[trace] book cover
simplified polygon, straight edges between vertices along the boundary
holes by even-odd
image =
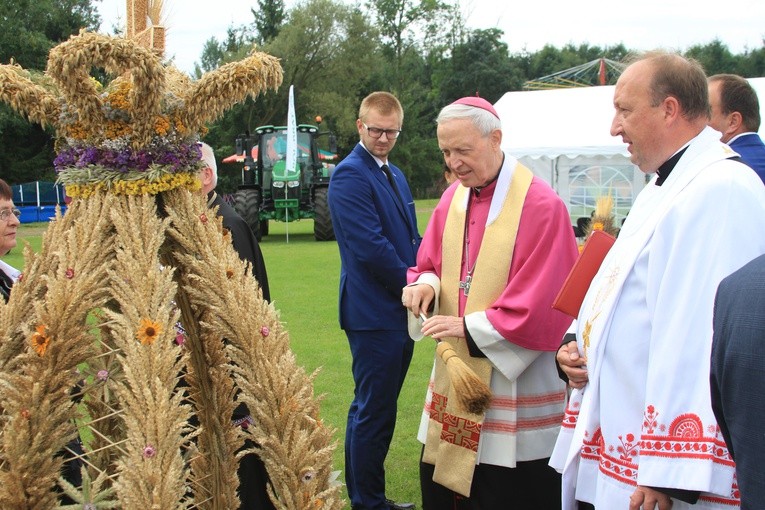
[[[603,260],[615,241],[615,237],[601,230],[594,230],[585,243],[581,252],[554,301],[552,307],[566,314],[576,318],[586,293],[592,280],[600,267]]]

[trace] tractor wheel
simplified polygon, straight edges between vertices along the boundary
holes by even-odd
[[[317,241],[325,241],[334,240],[335,236],[333,228],[327,199],[328,189],[326,186],[315,190],[314,205],[314,236]]]
[[[243,218],[250,228],[258,241],[261,241],[261,235],[259,215],[260,205],[261,199],[260,190],[256,189],[239,189],[234,196],[234,207],[237,213]]]

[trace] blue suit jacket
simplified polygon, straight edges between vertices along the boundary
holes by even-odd
[[[398,168],[388,162],[404,204],[396,198],[395,193],[374,158],[358,143],[353,151],[334,169],[329,185],[328,202],[341,259],[341,269],[339,295],[339,325],[346,330],[406,330],[406,313],[401,303],[402,288],[406,285],[406,270],[415,264],[416,255],[421,239],[417,229],[414,202],[406,179]]]
[[[749,133],[741,136],[728,145],[737,152],[745,163],[752,167],[765,184],[765,144],[757,133]]]
[[[711,366],[711,389],[712,407],[725,440],[736,463],[737,478],[741,494],[742,510],[760,508],[765,500],[765,415],[765,316],[765,255],[757,258],[723,280],[719,286],[714,307],[714,331]]]

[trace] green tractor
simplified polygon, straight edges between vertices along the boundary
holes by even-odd
[[[314,219],[314,236],[317,241],[335,240],[327,199],[329,181],[334,164],[327,162],[336,159],[336,137],[330,132],[319,132],[318,126],[301,124],[297,126],[297,158],[293,168],[287,168],[286,153],[288,132],[287,127],[263,126],[256,128],[254,135],[246,134],[238,136],[236,140],[236,152],[239,157],[244,156],[244,163],[242,171],[242,182],[234,196],[234,206],[236,211],[248,224],[258,240],[268,233],[268,220],[288,222],[309,218]],[[317,138],[328,134],[330,152],[318,149]]]

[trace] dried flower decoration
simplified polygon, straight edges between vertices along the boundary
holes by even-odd
[[[149,319],[143,318],[142,317],[139,328],[136,334],[137,339],[144,345],[151,345],[157,338],[161,334],[162,328],[160,324]]]
[[[158,55],[133,40],[82,32],[50,50],[46,75],[41,78],[26,71],[17,65],[0,65],[0,99],[33,122],[54,127],[57,134],[55,168],[59,180],[71,197],[87,197],[102,191],[123,195],[156,194],[181,187],[195,191],[201,188],[197,174],[203,165],[197,139],[206,131],[205,123],[213,121],[229,108],[250,96],[254,97],[267,89],[276,89],[282,83],[282,70],[277,58],[255,51],[247,58],[205,74],[196,82],[173,67],[164,67]],[[109,83],[101,84],[89,74],[93,67],[105,69],[109,75],[120,76]]]
[[[618,230],[616,223],[613,209],[614,203],[613,197],[609,194],[598,198],[596,202],[595,210],[588,227],[585,232],[585,238],[588,238],[592,231],[600,230],[614,236],[618,235]]]
[[[226,275],[227,279],[231,279],[234,275],[234,271],[232,269],[228,268],[226,270]]]
[[[31,414],[29,410],[27,409],[22,409],[20,412],[21,417],[27,420],[29,420],[31,416]]]
[[[50,342],[50,337],[48,334],[46,325],[39,325],[35,328],[35,332],[31,335],[30,339],[30,343],[35,351],[39,356],[43,356],[47,350]]]
[[[72,268],[67,268],[65,272],[65,277],[68,279],[73,279],[74,277],[74,269]]]
[[[208,219],[205,213],[201,213],[199,217],[202,224],[207,224],[208,220]]]
[[[154,446],[147,444],[143,449],[143,457],[147,459],[149,459],[155,457],[157,452]]]
[[[264,337],[268,337],[270,333],[270,329],[266,326],[262,326],[261,331],[261,335]]]
[[[109,375],[109,371],[104,369],[102,369],[97,372],[96,376],[97,380],[101,381],[105,381],[108,379]]]

